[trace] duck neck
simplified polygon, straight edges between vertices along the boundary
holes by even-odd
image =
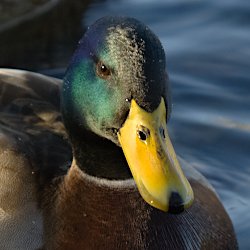
[[[133,179],[125,180],[109,180],[91,176],[83,172],[77,165],[74,158],[71,168],[59,186],[60,192],[57,192],[58,196],[56,200],[56,206],[52,206],[57,212],[50,211],[46,218],[50,221],[55,221],[55,223],[49,223],[47,227],[45,226],[45,233],[49,240],[45,245],[47,249],[59,250],[70,249],[124,249],[125,246],[131,249],[136,245],[136,249],[145,249],[141,246],[146,242],[143,232],[147,232],[146,229],[150,220],[150,214],[153,208],[146,204],[138,192]]]
[[[76,163],[81,170],[87,174],[93,176],[101,178],[121,180],[127,179],[132,177],[124,155],[121,148],[116,145],[112,142],[106,139],[100,137],[88,131],[85,131],[84,136],[80,139],[76,137],[72,137],[71,141],[73,149],[73,153]]]
[[[237,248],[231,223],[218,199],[215,194],[197,181],[191,181],[196,197],[195,203],[189,209],[178,215],[167,214],[150,206],[141,198],[139,193],[133,180],[108,180],[90,176],[83,172],[76,164],[74,159],[72,165],[68,172],[65,176],[58,180],[58,186],[50,186],[49,192],[46,197],[54,193],[53,198],[53,205],[46,202],[43,210],[45,219],[44,228],[44,236],[45,240],[44,249],[51,250],[57,250],[100,249],[210,249],[217,245],[219,249],[227,249],[231,245],[233,250]],[[211,216],[211,211],[215,211],[216,216]]]

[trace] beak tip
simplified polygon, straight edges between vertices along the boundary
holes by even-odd
[[[172,192],[169,200],[169,207],[168,212],[174,214],[178,214],[184,211],[184,204],[183,200],[179,194],[180,193],[174,192]]]
[[[193,202],[194,198],[192,195],[183,200],[182,196],[178,193],[178,192],[175,191],[171,192],[167,199],[165,201],[161,200],[161,202],[158,200],[154,200],[150,199],[150,201],[144,197],[144,200],[147,201],[148,204],[164,212],[171,214],[179,214],[183,212],[191,206]]]

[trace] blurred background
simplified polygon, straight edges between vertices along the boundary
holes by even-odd
[[[65,69],[78,42],[87,27],[98,18],[107,15],[123,15],[135,17],[147,24],[159,37],[165,49],[167,58],[167,68],[172,85],[173,99],[173,110],[172,117],[169,123],[171,137],[177,153],[207,177],[217,191],[233,222],[239,242],[240,249],[250,249],[250,107],[250,1],[238,0],[209,0],[85,0],[22,0],[0,0],[0,67],[17,68],[30,70],[58,77],[63,77]]]

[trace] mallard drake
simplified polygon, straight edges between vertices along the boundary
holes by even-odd
[[[90,26],[81,40],[68,68],[63,81],[31,72],[5,69],[0,70],[1,93],[0,176],[0,221],[1,249],[33,249],[40,248],[48,250],[91,249],[237,249],[237,243],[232,224],[216,193],[206,179],[183,160],[178,160],[170,140],[166,125],[171,112],[171,98],[165,60],[164,50],[157,36],[145,25],[133,18],[121,17],[104,17]]]

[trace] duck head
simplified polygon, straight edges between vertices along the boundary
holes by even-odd
[[[97,148],[107,141],[116,149],[111,152],[121,152],[125,160],[124,169],[128,165],[140,193],[147,203],[161,210],[176,213],[190,206],[193,200],[193,191],[182,171],[170,140],[166,126],[171,110],[171,99],[167,74],[164,49],[156,35],[146,26],[136,19],[123,17],[106,17],[100,19],[90,26],[81,40],[69,66],[65,76],[62,93],[62,111],[66,128],[73,146],[75,156],[81,169],[86,170],[82,165],[87,164],[87,160],[77,156],[81,151],[81,147],[88,151],[87,143],[92,144],[92,138],[95,142]],[[115,168],[112,164],[106,167]],[[92,171],[92,175],[100,176]],[[104,174],[104,178],[110,178]]]

